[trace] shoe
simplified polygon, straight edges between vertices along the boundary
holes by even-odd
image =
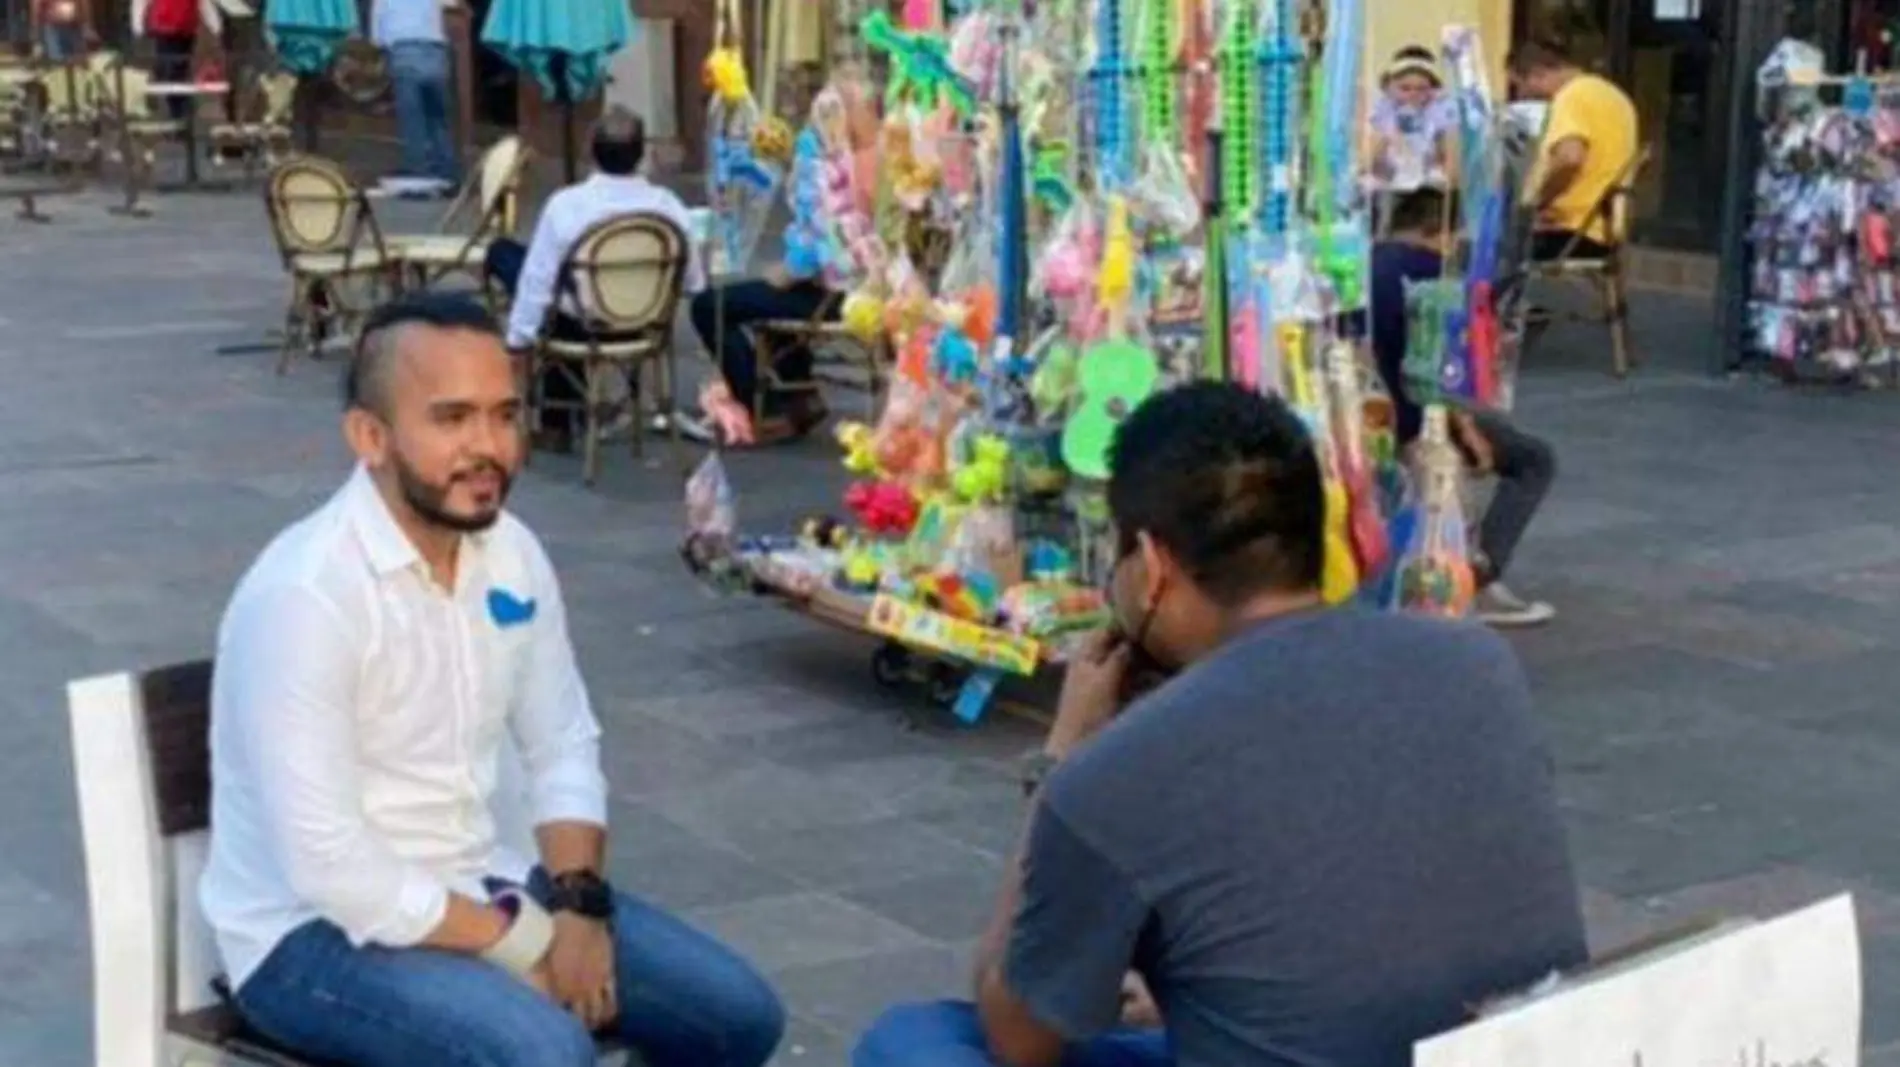
[[[696,443],[709,445],[716,443],[716,435],[709,419],[681,412],[669,417],[677,424],[678,432],[682,438]],[[656,432],[665,432],[665,426],[656,426]]]
[[[1474,613],[1480,621],[1495,628],[1524,628],[1544,625],[1553,620],[1557,613],[1553,605],[1540,601],[1525,601],[1517,596],[1501,583],[1493,583],[1478,592]]]

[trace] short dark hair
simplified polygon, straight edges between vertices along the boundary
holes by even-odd
[[[592,153],[597,167],[604,173],[619,176],[633,175],[639,168],[644,158],[646,132],[643,119],[630,109],[616,105],[608,107],[595,125],[592,138]]]
[[[1512,50],[1510,58],[1510,71],[1521,74],[1563,69],[1572,66],[1573,62],[1564,45],[1550,38],[1538,37],[1521,43]]]
[[[1394,233],[1413,233],[1436,234],[1444,231],[1457,209],[1455,195],[1427,186],[1404,192],[1394,200],[1388,222],[1388,229]]]
[[[397,298],[376,308],[365,320],[355,350],[343,377],[343,406],[386,415],[390,404],[390,381],[396,353],[395,338],[406,327],[421,326],[444,330],[466,330],[497,337],[501,335],[494,318],[479,301],[464,293],[426,291]]]
[[[1438,56],[1430,49],[1421,45],[1408,45],[1397,50],[1390,61],[1394,64],[1415,61],[1433,64],[1438,63]]]
[[[1231,383],[1204,381],[1181,385],[1147,399],[1118,427],[1111,450],[1108,502],[1124,554],[1133,550],[1137,533],[1145,532],[1178,558],[1202,592],[1228,607],[1267,591],[1307,591],[1321,584],[1324,550],[1324,502],[1319,461],[1306,427],[1285,403]]]

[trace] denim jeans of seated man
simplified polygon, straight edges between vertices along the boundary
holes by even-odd
[[[460,182],[451,135],[450,51],[445,44],[423,41],[398,41],[388,48],[388,59],[398,131],[402,142],[404,176],[439,180],[453,186]]]
[[[307,1057],[354,1067],[413,1067],[435,1063],[487,1067],[595,1067],[594,1041],[576,1017],[508,972],[476,957],[429,949],[357,948],[331,923],[315,920],[290,933],[236,992],[237,1007],[250,1025],[276,1043]],[[784,1034],[785,1011],[775,993],[750,965],[719,943],[649,904],[617,893],[612,921],[619,1016],[611,1029],[639,1051],[648,1067],[763,1067]],[[545,900],[548,879],[537,870],[527,889]]]
[[[853,1052],[850,1067],[996,1067],[973,1004],[959,1001],[942,1001],[900,1005],[886,1010],[860,1039]],[[1067,1049],[1061,1061],[1062,1067],[1171,1067],[1175,1061],[1164,1031],[1125,1027]]]

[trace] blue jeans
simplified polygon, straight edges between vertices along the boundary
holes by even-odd
[[[852,1054],[851,1067],[996,1067],[997,1061],[990,1053],[974,1005],[966,1002],[944,1001],[896,1006],[883,1013],[862,1036]],[[1174,1059],[1164,1032],[1129,1028],[1118,1030],[1066,1050],[1061,1067],[1172,1067]]]
[[[576,1017],[511,974],[475,957],[428,949],[356,948],[334,924],[315,920],[290,933],[236,992],[237,1007],[248,1023],[263,1035],[302,1056],[354,1067],[595,1067],[593,1039]],[[748,964],[720,944],[650,905],[617,893],[613,920],[619,1017],[612,1027],[654,1067],[760,1067],[768,1061],[784,1033],[785,1010],[774,992]],[[546,890],[539,876],[529,886],[538,897]]]
[[[437,179],[454,185],[459,181],[450,126],[450,54],[446,44],[421,41],[400,41],[388,46],[388,58],[397,123],[403,151],[404,169],[406,176]]]

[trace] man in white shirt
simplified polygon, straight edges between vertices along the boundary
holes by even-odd
[[[443,16],[444,0],[375,0],[372,15],[372,38],[386,53],[392,86],[393,101],[403,152],[403,180],[395,184],[400,193],[422,195],[450,195],[460,182],[451,132],[451,62]]]
[[[344,434],[360,463],[346,486],[324,506],[277,537],[241,581],[220,628],[212,702],[213,813],[210,852],[199,895],[242,1014],[262,1034],[304,1056],[346,1067],[402,1067],[451,1063],[485,1067],[592,1067],[591,1031],[613,1029],[637,1048],[651,1067],[760,1067],[783,1035],[784,1009],[762,977],[729,950],[674,918],[609,887],[603,873],[607,787],[599,764],[599,728],[569,642],[560,588],[538,539],[502,507],[521,460],[518,393],[507,353],[486,313],[465,298],[425,294],[373,314],[347,378]]]
[[[586,179],[554,194],[542,208],[531,243],[525,247],[511,239],[496,240],[489,248],[484,267],[491,281],[514,295],[506,336],[508,349],[519,352],[532,348],[545,326],[552,336],[566,340],[583,340],[592,332],[571,301],[560,300],[565,284],[560,272],[568,254],[587,231],[607,219],[632,214],[657,214],[674,222],[689,239],[692,232],[689,210],[675,193],[640,176],[645,147],[645,130],[642,118],[622,106],[609,107],[595,126],[591,145],[597,171]],[[578,391],[566,376],[551,370],[542,380],[543,395],[558,402],[579,402]],[[688,239],[685,293],[698,293],[705,285],[704,264]],[[560,437],[567,428],[555,427],[553,436]],[[549,322],[549,307],[557,309]],[[671,398],[661,398],[669,408]]]

